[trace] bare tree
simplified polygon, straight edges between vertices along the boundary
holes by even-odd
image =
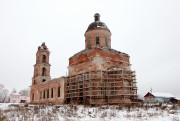
[[[20,94],[24,96],[29,96],[30,94],[30,89],[29,88],[25,88],[25,89],[19,91],[19,95]]]
[[[4,88],[4,85],[2,84],[0,84],[0,103],[3,103],[7,101],[8,97],[8,90]]]

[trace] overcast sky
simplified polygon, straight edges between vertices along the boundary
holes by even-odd
[[[67,71],[69,57],[82,50],[85,48],[85,41],[84,34],[90,23],[94,21],[93,15],[98,12],[101,16],[101,21],[107,25],[112,34],[111,42],[112,48],[130,55],[130,59],[132,66],[132,70],[136,71],[137,78],[138,94],[144,95],[146,93],[152,88],[154,91],[171,93],[180,97],[180,17],[180,0],[107,0],[27,0],[0,0],[0,83],[4,84],[7,89],[11,92],[13,88],[20,90],[31,85],[31,81],[33,74],[33,66],[35,63],[35,55],[37,51],[37,47],[43,42],[45,42],[51,53],[50,57],[51,71],[51,77],[55,78],[66,75]]]

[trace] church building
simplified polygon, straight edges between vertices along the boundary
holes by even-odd
[[[110,104],[130,104],[137,103],[137,90],[136,83],[135,72],[131,70],[130,56],[128,54],[115,50],[111,48],[111,32],[104,22],[100,22],[100,14],[96,13],[94,16],[94,21],[88,27],[85,33],[85,49],[75,54],[69,58],[68,74],[67,76],[51,80],[50,76],[49,51],[44,42],[39,48],[36,55],[36,63],[34,66],[34,75],[32,80],[31,93],[31,103],[36,104],[48,104],[46,103],[61,104],[65,103],[68,104],[85,104],[89,105]]]
[[[30,94],[30,103],[35,104],[50,104],[48,103],[57,104],[62,104],[64,101],[64,87],[65,77],[55,78],[56,79],[51,79],[50,74],[50,68],[49,57],[50,53],[45,43],[42,43],[42,45],[38,47],[38,49],[36,55],[36,63],[34,66],[34,75],[32,79],[32,82]]]

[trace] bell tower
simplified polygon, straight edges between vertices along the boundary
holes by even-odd
[[[50,67],[51,65],[49,63],[49,57],[50,53],[46,45],[44,44],[46,43],[42,43],[42,45],[38,47],[38,49],[36,55],[36,64],[34,66],[34,75],[32,79],[32,85],[40,84],[41,83],[51,80],[50,73]]]

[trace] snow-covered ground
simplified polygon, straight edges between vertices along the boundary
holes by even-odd
[[[3,119],[3,120],[12,121],[60,121],[180,121],[180,107],[178,106],[165,105],[161,107],[156,107],[150,108],[144,107],[138,108],[140,107],[128,108],[124,108],[116,106],[102,106],[98,107],[80,106],[67,105],[53,106],[31,106],[27,107],[21,106],[7,106],[10,104],[0,104],[0,121]]]

